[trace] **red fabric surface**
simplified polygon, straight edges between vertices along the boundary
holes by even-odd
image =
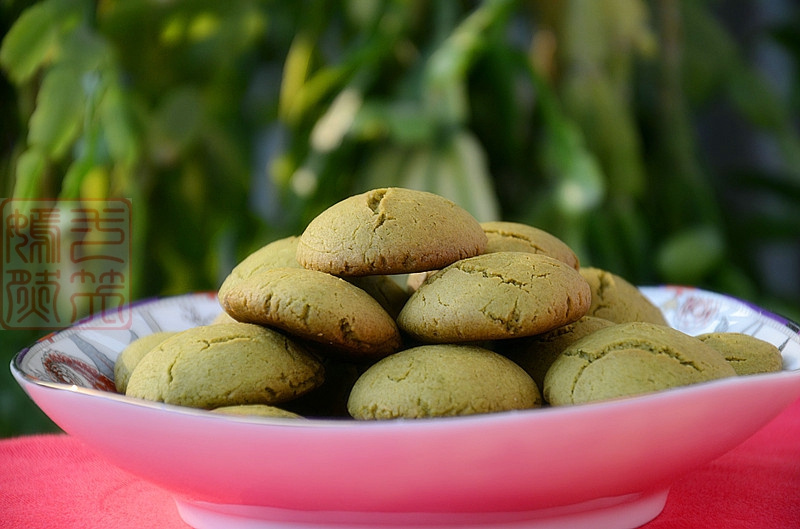
[[[187,529],[168,493],[107,463],[79,440],[63,434],[21,437],[0,441],[0,528],[123,529],[159,528],[164,529]],[[672,487],[664,510],[656,519],[645,525],[643,529],[783,529],[800,527],[800,400],[736,449],[676,482]]]

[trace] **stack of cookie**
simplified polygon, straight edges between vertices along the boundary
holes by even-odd
[[[349,416],[359,419],[421,418],[495,412],[608,399],[735,375],[730,362],[713,346],[667,327],[662,314],[632,284],[604,270],[581,267],[575,253],[557,237],[533,227],[509,222],[480,223],[467,212],[442,196],[408,189],[386,187],[353,196],[331,206],[312,221],[301,235],[272,242],[243,260],[224,281],[218,293],[224,312],[218,323],[167,337],[144,355],[122,354],[118,363],[126,373],[117,374],[118,388],[131,396],[234,413],[287,414],[294,416]]]

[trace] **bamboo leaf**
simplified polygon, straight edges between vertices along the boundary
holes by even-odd
[[[279,114],[282,118],[290,123],[294,121],[294,117],[299,111],[295,109],[301,89],[308,79],[314,47],[314,41],[308,33],[298,33],[292,42],[286,56],[281,84],[279,102]]]
[[[460,183],[459,187],[462,194],[461,205],[480,221],[491,221],[500,220],[500,207],[489,170],[486,154],[480,144],[473,135],[466,131],[461,131],[454,136],[450,149],[456,166],[460,167]]]
[[[105,140],[112,158],[117,161],[127,166],[132,166],[139,157],[140,149],[137,132],[134,126],[134,118],[122,89],[118,84],[113,83],[107,88],[99,106],[99,118]]]
[[[16,21],[3,40],[0,50],[0,63],[7,71],[11,79],[18,84],[24,83],[44,64],[53,56],[56,50],[59,25],[58,12],[53,2],[44,1],[33,5],[24,11]]]
[[[39,149],[48,156],[58,161],[72,145],[80,131],[83,120],[85,104],[80,72],[67,65],[59,65],[49,70],[45,76],[37,98],[37,105],[31,118],[28,139],[30,145]]]
[[[40,149],[34,148],[30,148],[21,154],[17,162],[15,173],[14,198],[29,199],[40,198],[42,182],[47,166],[47,159],[44,153]]]

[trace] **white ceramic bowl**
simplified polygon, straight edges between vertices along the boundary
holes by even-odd
[[[800,397],[800,339],[797,325],[737,300],[697,289],[669,287],[644,287],[643,292],[662,308],[671,325],[692,335],[715,330],[749,333],[780,346],[785,366],[781,373],[732,378],[603,403],[442,419],[379,421],[266,419],[223,416],[203,411],[137,400],[110,392],[115,357],[133,338],[160,330],[178,330],[210,322],[220,310],[214,294],[195,294],[134,304],[131,329],[109,329],[100,315],[61,332],[50,334],[16,356],[10,368],[21,386],[53,421],[116,465],[172,492],[183,520],[196,528],[242,528],[447,527],[623,529],[640,526],[661,513],[671,483],[678,477],[705,464],[741,443]]]

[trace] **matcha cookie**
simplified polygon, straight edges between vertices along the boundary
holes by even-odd
[[[297,259],[304,267],[340,276],[353,276],[409,273],[441,268],[457,260],[479,254],[485,250],[487,238],[478,221],[464,209],[437,194],[401,188],[382,188],[353,196],[333,205],[312,220],[301,235],[296,254]]]
[[[518,252],[496,252],[461,260],[441,270],[426,280],[410,298],[396,320],[401,329],[420,341],[434,343],[479,341],[528,336],[545,332],[580,319],[589,308],[590,298],[589,286],[576,270],[556,259],[538,254]]]
[[[747,334],[737,333],[718,332],[699,335],[697,338],[720,352],[731,365],[738,375],[745,375],[782,371],[782,356],[780,350],[775,345]]]
[[[270,417],[286,418],[303,419],[300,415],[285,410],[280,408],[263,404],[247,404],[243,405],[223,406],[210,411],[213,413],[236,416],[247,416]]]
[[[274,241],[249,255],[234,268],[225,280],[221,288],[230,289],[238,282],[244,281],[260,271],[277,268],[303,268],[296,260],[296,255],[299,237],[293,236]],[[406,290],[388,276],[382,275],[346,278],[350,282],[375,298],[393,318],[398,314],[408,297]]]
[[[537,407],[542,403],[539,391],[532,379],[518,366],[503,356],[479,347],[449,344],[445,345],[427,345],[405,350],[385,358],[370,367],[356,382],[351,392],[348,403],[348,411],[355,419],[384,419],[453,416],[496,412]]]
[[[598,268],[588,267],[578,270],[590,285],[592,293],[591,305],[587,314],[609,320],[616,323],[639,321],[663,325],[668,325],[660,309],[644,296],[638,288],[619,276]]]
[[[502,341],[497,342],[497,352],[503,354],[522,367],[534,380],[541,390],[543,386],[545,375],[550,366],[561,353],[569,346],[580,339],[600,329],[614,325],[614,323],[604,319],[591,316],[584,316],[578,320],[545,333],[529,337]]]
[[[128,381],[134,369],[145,355],[167,338],[176,333],[173,332],[163,331],[140,337],[129,344],[120,354],[117,358],[114,368],[115,386],[117,391],[124,394],[126,392]]]
[[[295,256],[299,237],[293,236],[279,239],[267,244],[249,255],[233,268],[226,281],[238,281],[245,280],[255,274],[262,270],[277,268],[291,267],[300,268],[301,266],[297,261]]]
[[[736,375],[733,369],[719,352],[697,339],[669,327],[643,322],[631,322],[600,329],[570,345],[555,360],[545,376],[543,394],[546,401],[553,405],[576,404],[642,394]]]
[[[225,311],[238,321],[260,324],[280,328],[293,335],[329,346],[340,354],[354,358],[381,357],[399,350],[401,342],[399,331],[394,320],[373,297],[341,278],[322,272],[300,268],[275,268],[261,271],[244,280],[231,285],[225,282],[219,292],[219,299]]]
[[[128,396],[178,405],[209,409],[225,406],[249,404],[277,404],[297,397],[320,385],[324,378],[324,371],[320,363],[294,341],[279,332],[256,325],[241,323],[222,323],[192,328],[178,333],[160,343],[141,360],[131,375],[126,392]]]
[[[487,236],[487,245],[485,253],[491,253],[505,251],[513,251],[526,252],[550,256],[563,262],[575,269],[579,269],[579,259],[572,249],[560,239],[546,231],[524,224],[512,222],[495,221],[481,223],[482,227]]]

